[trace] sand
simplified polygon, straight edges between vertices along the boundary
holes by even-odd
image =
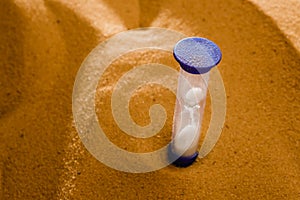
[[[253,0],[256,4],[243,0],[163,1],[116,1],[101,0],[81,1],[53,0],[37,1],[5,0],[0,2],[0,153],[0,199],[300,199],[300,132],[299,103],[300,51],[299,7],[298,0],[288,1],[279,0],[267,1]],[[223,53],[223,60],[218,67],[223,77],[227,95],[227,113],[225,125],[220,139],[212,152],[203,159],[197,159],[196,163],[185,169],[169,166],[161,170],[144,174],[131,174],[114,170],[97,161],[85,148],[79,139],[72,118],[72,90],[76,74],[84,58],[98,43],[119,32],[129,29],[148,26],[164,27],[182,32],[189,36],[207,37],[219,45]],[[149,124],[148,109],[154,102],[162,104],[166,109],[168,116],[165,126],[157,136],[147,139],[134,139],[124,133],[118,128],[113,120],[110,108],[110,98],[113,86],[123,73],[140,64],[154,61],[167,64],[179,69],[171,54],[154,51],[127,54],[111,65],[99,82],[96,99],[99,122],[105,129],[111,141],[127,151],[144,152],[155,150],[168,143],[170,138],[175,97],[169,90],[158,85],[146,86],[137,91],[131,99],[130,110],[133,119],[140,125]],[[207,129],[210,118],[210,99],[208,99],[203,126],[203,132]]]

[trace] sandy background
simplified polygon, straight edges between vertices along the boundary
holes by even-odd
[[[83,1],[49,0],[42,1],[2,0],[0,6],[0,155],[0,199],[300,199],[300,119],[299,115],[300,39],[300,4],[298,0],[247,1],[243,0],[219,0],[161,1],[135,0],[123,1],[95,0]],[[100,42],[121,31],[133,28],[155,26],[167,28],[182,32],[189,36],[196,35],[209,38],[219,45],[223,53],[223,60],[219,66],[224,82],[227,94],[227,116],[222,136],[213,151],[205,159],[199,159],[190,168],[180,169],[170,166],[158,171],[145,174],[129,174],[110,169],[92,157],[79,140],[72,121],[71,98],[74,80],[81,63],[90,51]],[[156,61],[178,68],[171,55],[154,51],[128,54],[114,63],[99,82],[97,98],[97,110],[101,124],[107,131],[109,138],[122,148],[132,151],[146,151],[156,149],[169,142],[175,96],[169,91],[158,85],[143,87],[132,97],[130,106],[133,119],[142,126],[149,123],[148,113],[149,105],[159,102],[166,108],[168,115],[167,124],[157,136],[146,140],[138,140],[131,138],[120,131],[112,119],[109,104],[112,87],[120,75],[138,64]],[[210,105],[209,98],[203,125],[205,130],[209,123]],[[100,114],[107,114],[107,120],[101,120]],[[118,74],[111,71],[119,68]],[[160,94],[166,95],[163,99]]]

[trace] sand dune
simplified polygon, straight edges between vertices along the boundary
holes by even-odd
[[[265,1],[254,1],[260,6],[244,0],[160,1],[137,0],[123,1],[93,0],[85,2],[81,1],[53,0],[37,1],[5,0],[0,3],[0,151],[0,195],[1,199],[300,199],[300,156],[299,89],[300,65],[299,42],[300,30],[298,25],[288,20],[300,20],[293,10],[300,4],[295,0],[282,7],[280,3],[272,5]],[[190,36],[208,37],[219,45],[223,53],[223,59],[219,67],[224,82],[227,95],[227,116],[221,138],[212,152],[205,159],[198,159],[196,163],[185,170],[170,166],[155,172],[143,174],[131,174],[117,171],[106,166],[93,158],[80,141],[74,126],[72,115],[72,91],[76,74],[83,60],[96,45],[115,34],[129,29],[149,26],[162,27],[178,31]],[[170,54],[155,51],[131,53],[114,62],[99,83],[96,101],[99,120],[108,134],[111,141],[126,150],[141,152],[156,149],[169,142],[170,137],[175,97],[170,91],[160,86],[144,86],[132,98],[130,106],[132,118],[141,125],[149,124],[148,109],[154,102],[163,104],[168,114],[167,123],[157,137],[142,140],[134,139],[123,133],[116,125],[111,116],[110,101],[113,86],[120,75],[137,64],[152,62],[166,63],[175,68],[179,68]],[[210,103],[208,102],[203,130],[208,128],[210,114]],[[280,8],[294,8],[289,11],[283,10],[281,15]],[[100,117],[104,114],[107,116],[106,120]]]

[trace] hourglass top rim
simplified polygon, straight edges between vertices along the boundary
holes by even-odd
[[[188,37],[190,38],[185,38],[179,41],[175,46],[173,52],[174,57],[180,65],[182,69],[190,73],[195,74],[203,74],[209,72],[211,68],[215,67],[221,61],[222,55],[220,48],[213,42],[208,39],[199,37]]]

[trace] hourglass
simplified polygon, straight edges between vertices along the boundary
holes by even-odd
[[[177,95],[176,93],[177,98],[175,106],[174,117],[173,121],[172,142],[170,148],[170,155],[179,157],[173,164],[179,167],[186,167],[192,164],[196,159],[198,155],[197,149],[200,136],[201,123],[203,118],[205,104],[209,78],[209,71],[220,62],[222,55],[218,46],[210,40],[203,38],[192,37],[190,38],[186,38],[180,41],[175,45],[173,54],[175,58],[179,63],[181,67],[178,78]]]

